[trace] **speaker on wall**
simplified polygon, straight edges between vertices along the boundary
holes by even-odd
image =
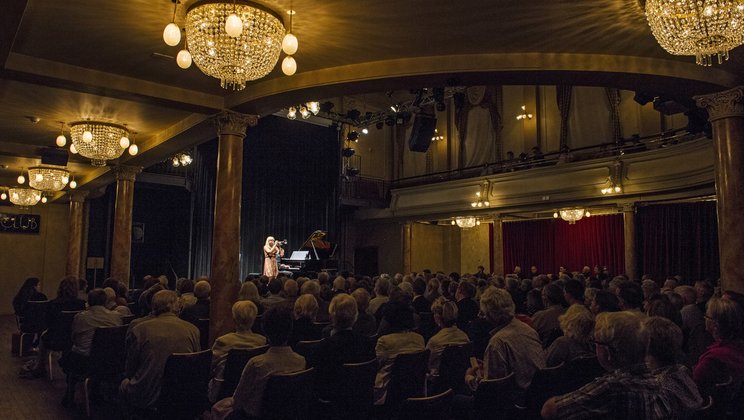
[[[436,127],[437,119],[434,115],[421,113],[419,113],[414,116],[412,132],[409,141],[409,150],[415,152],[426,152],[431,144],[434,133]]]

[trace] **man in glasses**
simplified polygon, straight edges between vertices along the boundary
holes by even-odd
[[[546,419],[586,419],[593,418],[634,419],[664,419],[673,418],[672,408],[667,396],[661,392],[661,384],[649,371],[644,361],[647,341],[644,334],[640,334],[642,317],[629,312],[616,312],[597,314],[594,335],[594,342],[598,360],[607,373],[576,391],[549,399],[542,408],[542,416]]]

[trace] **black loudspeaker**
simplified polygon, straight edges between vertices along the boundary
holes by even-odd
[[[426,152],[431,144],[434,133],[436,127],[437,119],[434,115],[420,113],[415,115],[413,122],[413,127],[409,141],[409,150],[415,152]]]
[[[67,149],[46,148],[40,151],[41,159],[41,163],[45,165],[66,166],[68,162],[69,155]]]

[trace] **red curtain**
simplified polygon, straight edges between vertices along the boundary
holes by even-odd
[[[571,225],[562,220],[536,220],[513,222],[504,222],[503,227],[504,267],[510,273],[515,265],[521,266],[523,271],[527,272],[530,266],[535,265],[541,273],[557,273],[560,266],[564,266],[570,271],[580,271],[583,266],[606,265],[612,274],[624,273],[624,228],[622,215],[609,215],[585,218]]]
[[[648,206],[638,208],[635,220],[636,226],[636,251],[640,270],[639,275],[650,274],[652,278],[660,282],[668,275],[682,275],[685,280],[690,281],[707,278],[714,281],[719,277],[719,260],[716,206],[715,202],[690,203]]]

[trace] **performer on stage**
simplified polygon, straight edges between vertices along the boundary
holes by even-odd
[[[264,258],[264,264],[263,275],[273,279],[277,276],[278,272],[277,256],[281,257],[284,256],[284,250],[281,246],[281,242],[276,241],[274,237],[268,236],[263,248]]]

